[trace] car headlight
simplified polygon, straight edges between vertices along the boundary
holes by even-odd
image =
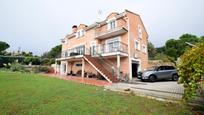
[[[143,72],[142,78],[147,79],[148,79],[148,78],[151,73],[152,72],[145,72],[144,74]]]
[[[149,76],[150,74],[150,72],[147,72],[143,73],[143,76]]]

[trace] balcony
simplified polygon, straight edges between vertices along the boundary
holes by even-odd
[[[79,56],[85,54],[85,46],[83,45],[84,46],[80,46],[67,50],[63,51],[61,55],[62,58],[72,57],[76,56],[74,57]]]
[[[96,31],[95,35],[95,39],[103,39],[112,37],[116,36],[121,35],[127,32],[127,29],[124,27],[117,27],[103,32],[99,31]]]
[[[128,56],[128,48],[127,44],[117,41],[114,41],[116,42],[112,42],[107,44],[101,44],[97,46],[92,47],[91,49],[91,53],[94,57],[95,56],[98,54],[102,55],[103,56],[109,56],[118,55],[118,54],[122,56]]]

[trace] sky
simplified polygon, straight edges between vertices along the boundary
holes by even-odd
[[[48,51],[53,47],[61,43],[60,39],[64,38],[64,36],[70,33],[72,25],[78,25],[81,23],[88,25],[92,24],[97,21],[105,19],[107,15],[112,12],[118,12],[120,13],[127,9],[140,15],[142,19],[146,29],[149,35],[149,41],[153,43],[157,47],[164,45],[166,40],[173,38],[175,39],[185,33],[193,34],[199,36],[204,36],[204,0],[133,0],[66,0],[0,0],[0,41],[4,41],[11,45],[8,51],[17,51],[20,47],[22,51],[31,51],[36,55],[40,55],[44,52]],[[99,14],[99,10],[101,13]]]

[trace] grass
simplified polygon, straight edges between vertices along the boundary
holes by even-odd
[[[141,97],[136,96],[129,94],[122,94],[115,92],[108,91],[104,91],[102,87],[98,87],[81,84],[69,81],[66,81],[54,78],[46,77],[36,74],[27,74],[8,72],[0,71],[0,114],[26,114],[24,115],[33,114],[52,114],[59,115],[66,114],[81,115],[79,114],[88,115],[141,115],[185,115],[192,114],[189,108],[180,104],[167,103]]]

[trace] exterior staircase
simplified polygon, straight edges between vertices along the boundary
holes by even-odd
[[[117,76],[115,76],[109,71],[105,68],[103,66],[100,62],[99,64],[99,61],[93,57],[89,55],[84,55],[83,58],[91,65],[104,77],[107,81],[111,83],[118,82],[118,79],[115,77]]]

